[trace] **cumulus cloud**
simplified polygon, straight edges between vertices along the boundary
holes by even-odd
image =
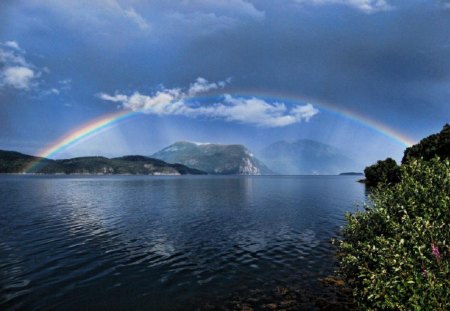
[[[253,97],[251,98],[236,97],[226,94],[222,103],[216,103],[210,106],[195,108],[192,112],[194,116],[197,115],[218,118],[222,118],[228,121],[234,121],[251,124],[259,126],[272,127],[281,127],[308,120],[319,112],[319,111],[310,104],[302,105],[304,106],[297,105],[290,109],[283,103],[276,102],[274,103],[269,103],[262,99]]]
[[[9,87],[21,90],[28,90],[34,85],[36,78],[40,76],[41,73],[31,64],[27,62],[23,56],[24,52],[15,41],[9,41],[0,44],[0,88]]]
[[[194,96],[200,93],[204,93],[209,91],[212,90],[225,87],[230,81],[230,79],[224,80],[226,81],[213,82],[209,82],[205,79],[201,77],[197,78],[195,82],[191,84],[188,90],[188,95],[190,96]]]
[[[10,49],[5,49],[0,47],[0,66],[6,66],[10,64],[13,64],[25,66],[30,66],[25,60],[21,53],[19,53]],[[2,46],[6,46],[5,44],[1,44]]]
[[[17,50],[20,50],[20,48],[17,42],[15,41],[7,41],[3,44],[6,46]]]
[[[326,5],[335,4],[348,6],[362,11],[366,13],[373,13],[381,11],[384,11],[392,9],[392,6],[385,0],[294,0],[297,2],[306,5]]]
[[[136,92],[131,95],[119,94],[110,95],[103,92],[97,96],[104,100],[120,103],[121,108],[144,113],[162,116],[177,116],[214,118],[266,127],[281,127],[296,123],[303,121],[308,121],[319,112],[312,104],[300,105],[296,105],[292,107],[288,107],[285,103],[279,102],[270,103],[262,99],[254,97],[250,98],[237,97],[227,94],[218,97],[216,102],[208,104],[201,104],[195,101],[195,96],[207,92],[224,87],[229,81],[214,82],[210,83],[205,79],[199,78],[186,89],[176,88],[169,89],[164,88],[150,95],[146,95]]]
[[[19,66],[15,66],[13,67],[8,67],[3,70],[1,74],[1,79],[3,84],[9,86],[13,87],[17,89],[29,89],[31,85],[32,79],[36,76],[33,70],[27,67]]]

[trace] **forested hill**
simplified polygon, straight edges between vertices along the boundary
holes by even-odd
[[[0,150],[0,173],[24,173],[47,174],[128,174],[151,175],[173,175],[196,174],[205,174],[204,172],[179,164],[170,164],[158,159],[142,156],[127,156],[115,158],[97,157],[81,157],[69,159],[55,160],[40,158],[13,151],[8,151]],[[24,170],[28,167],[31,167],[26,171]],[[35,163],[35,165],[29,165]]]

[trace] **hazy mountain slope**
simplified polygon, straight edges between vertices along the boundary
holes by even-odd
[[[44,159],[28,173],[56,174],[131,174],[154,175],[173,175],[196,174],[206,174],[203,172],[178,164],[169,164],[157,159],[141,156],[126,156],[112,159],[102,157],[81,157],[69,159],[57,160]],[[38,159],[32,156],[12,151],[0,151],[0,173],[20,173],[24,172],[24,168]]]
[[[253,156],[244,146],[239,145],[204,144],[187,142],[177,142],[151,155],[152,157],[157,158],[169,163],[180,163],[188,166],[197,169],[213,174],[229,174],[252,175],[271,174],[272,172],[260,161]]]
[[[48,159],[39,158],[34,156],[28,155],[13,151],[0,150],[0,173],[20,173],[31,164],[36,162],[39,160],[41,161],[38,168],[40,173],[51,173],[62,170],[62,168],[56,161]]]
[[[338,174],[347,171],[359,171],[363,167],[345,155],[341,151],[334,147],[316,141],[305,139],[301,139],[292,142],[280,141],[274,143],[261,150],[260,157],[269,168],[278,173],[291,175],[296,174]]]

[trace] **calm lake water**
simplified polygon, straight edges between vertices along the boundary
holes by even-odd
[[[199,308],[204,304],[226,301],[234,292],[267,287],[277,284],[297,284],[311,290],[319,288],[318,279],[332,273],[335,267],[334,249],[330,242],[344,223],[344,212],[354,210],[357,202],[365,200],[364,185],[356,182],[359,176],[282,176],[228,177],[194,176],[171,177],[129,176],[87,177],[4,176],[0,180],[0,309],[129,310],[187,310]]]

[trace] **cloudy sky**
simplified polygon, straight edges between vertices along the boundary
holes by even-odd
[[[388,156],[400,158],[405,146],[361,120],[368,120],[415,141],[439,130],[450,120],[450,1],[416,0],[401,1],[389,0],[182,0],[178,1],[100,0],[67,1],[63,0],[7,0],[0,2],[0,148],[34,154],[70,132],[97,118],[122,110],[137,111],[141,114],[64,150],[57,156],[150,154],[178,140],[244,144],[256,152],[274,141],[309,138],[336,146],[366,164]],[[342,111],[358,117],[360,121],[345,117]]]

